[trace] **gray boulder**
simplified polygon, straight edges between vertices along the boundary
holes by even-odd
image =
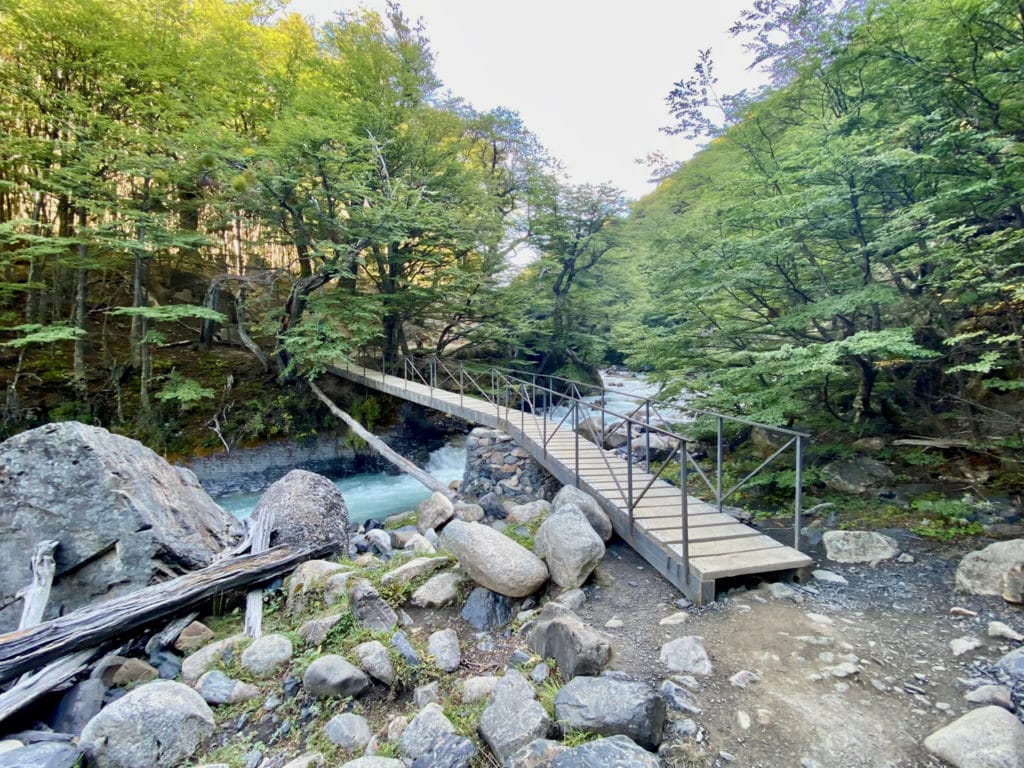
[[[664,644],[660,651],[660,661],[673,671],[682,674],[688,674],[704,676],[711,675],[713,671],[712,665],[701,638],[696,636],[683,636]]]
[[[860,494],[895,481],[895,475],[886,465],[876,460],[860,456],[857,456],[829,463],[821,467],[821,477],[826,486],[833,490],[850,494]]]
[[[1012,714],[999,706],[989,706],[975,709],[933,733],[924,740],[924,746],[932,754],[957,768],[1024,768],[1024,725]]]
[[[666,714],[666,703],[659,694],[646,683],[607,676],[597,677],[578,676],[564,686],[555,697],[555,712],[558,722],[570,728],[597,733],[604,736],[625,735],[648,750],[656,750],[659,745]]]
[[[613,529],[608,516],[594,498],[585,492],[573,486],[566,485],[558,492],[551,503],[551,514],[555,515],[560,513],[570,506],[575,506],[586,516],[592,527],[605,543],[609,541],[613,533]]]
[[[961,560],[956,573],[956,588],[960,591],[974,594],[991,595],[1001,595],[1004,588],[1004,578],[1013,565],[1024,561],[1024,538],[993,543],[982,549],[968,554]]]
[[[350,586],[349,593],[350,609],[358,624],[371,631],[382,632],[388,632],[394,629],[398,623],[398,616],[392,607],[385,602],[369,581],[359,580]]]
[[[476,587],[469,595],[460,616],[475,628],[481,631],[492,631],[502,627],[510,622],[514,614],[514,604],[508,597],[491,591],[483,587]]]
[[[550,513],[551,507],[550,502],[542,500],[516,505],[511,508],[508,513],[507,520],[508,524],[513,526],[524,525],[533,521],[544,517]]]
[[[582,585],[604,557],[605,549],[602,539],[593,529],[586,516],[573,505],[566,505],[559,513],[549,517],[540,525],[535,537],[535,552],[545,560],[552,580],[562,589],[573,589]]]
[[[307,693],[315,698],[358,696],[369,687],[370,683],[366,674],[339,655],[327,654],[313,661],[309,666],[303,676],[303,686]]]
[[[371,677],[389,686],[393,685],[396,678],[396,671],[385,646],[379,641],[374,640],[358,644],[353,650],[359,660],[360,667]]]
[[[570,749],[559,742],[549,739],[536,739],[514,753],[504,764],[503,768],[548,768],[555,757]]]
[[[444,494],[435,491],[431,496],[419,504],[417,511],[417,528],[420,533],[424,533],[428,530],[437,530],[455,516],[455,508],[453,502]]]
[[[321,645],[325,642],[330,631],[341,619],[344,614],[334,614],[310,620],[301,625],[298,630],[298,634],[303,638],[307,645],[312,646],[317,646]]]
[[[347,751],[361,750],[369,743],[373,736],[368,721],[360,715],[346,712],[335,716],[324,726],[324,732],[327,738],[334,744]]]
[[[548,579],[548,569],[537,556],[511,539],[485,525],[453,520],[440,533],[441,544],[457,558],[463,569],[472,580],[492,591],[512,597],[523,597],[537,591]]]
[[[400,741],[401,751],[403,755],[414,760],[427,752],[437,737],[455,733],[455,728],[445,715],[440,705],[436,703],[428,703],[408,725],[403,732]]]
[[[1007,653],[998,660],[997,665],[1001,670],[1014,679],[1018,681],[1024,681],[1024,646],[1015,649]]]
[[[592,741],[559,754],[549,763],[549,768],[625,768],[660,768],[661,762],[657,755],[648,752],[625,736],[619,735]]]
[[[308,471],[295,469],[270,486],[263,494],[253,511],[253,517],[270,512],[275,516],[270,545],[288,544],[296,547],[327,546],[346,557],[349,551],[349,514],[343,497],[339,489],[327,478]]]
[[[102,707],[107,688],[100,679],[90,678],[80,682],[71,688],[63,697],[50,723],[55,732],[79,735],[86,724],[99,712]]]
[[[529,648],[543,657],[555,659],[559,671],[563,678],[569,679],[579,675],[598,675],[612,659],[612,649],[608,638],[581,621],[573,612],[557,603],[550,602],[545,606],[526,638]]]
[[[0,634],[14,630],[19,622],[23,603],[14,596],[32,581],[30,555],[41,540],[57,541],[55,578],[44,618],[53,618],[100,599],[114,598],[167,578],[168,572],[178,574],[206,567],[240,530],[235,519],[214,503],[189,470],[174,467],[140,442],[76,422],[61,422],[23,432],[0,444],[0,560]]]
[[[468,739],[455,733],[438,735],[422,754],[413,761],[411,768],[469,768],[471,762],[477,751],[476,745]]]
[[[846,563],[869,563],[895,558],[899,552],[898,543],[892,538],[876,532],[862,531],[826,531],[823,536],[827,559],[835,562]]]
[[[233,659],[238,645],[246,639],[245,635],[237,634],[205,646],[183,660],[181,672],[183,681],[190,685],[194,684],[205,672],[221,662],[227,663]]]
[[[9,751],[0,752],[0,768],[74,768],[79,764],[80,752],[68,742],[40,742],[13,749]]]
[[[439,668],[446,672],[453,672],[461,665],[461,651],[457,634],[454,629],[449,628],[432,633],[428,639],[428,652],[434,659]]]
[[[381,583],[386,585],[391,584],[404,585],[426,576],[430,575],[443,568],[450,562],[446,557],[419,557],[411,560],[390,571],[382,576]]]
[[[442,607],[455,601],[459,594],[459,588],[466,580],[465,576],[454,571],[447,571],[431,577],[413,593],[410,601],[415,607],[428,608]]]
[[[212,734],[215,725],[213,713],[198,692],[180,683],[164,681],[146,684],[129,692],[105,708],[87,724],[80,738],[79,747],[98,768],[173,768],[191,757],[205,738]]]
[[[215,705],[230,704],[253,699],[261,695],[260,689],[254,685],[242,682],[231,678],[219,670],[211,670],[203,675],[195,684],[195,688],[208,704]]]
[[[285,636],[280,634],[269,634],[255,639],[241,655],[241,665],[257,679],[265,679],[273,676],[286,667],[293,656],[293,649],[291,641]]]
[[[495,685],[491,698],[481,717],[478,728],[480,734],[499,761],[503,763],[522,747],[537,739],[547,738],[552,732],[554,725],[544,708],[536,701],[534,688],[519,672],[509,669]]]

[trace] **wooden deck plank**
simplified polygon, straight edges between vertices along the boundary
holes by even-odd
[[[789,547],[782,546],[776,549],[769,549],[752,552],[696,558],[691,558],[691,567],[705,579],[718,579],[741,575],[802,568],[811,565],[811,558]],[[681,546],[672,544],[669,549],[681,555]]]
[[[742,538],[756,538],[764,535],[744,526],[738,524],[730,526],[723,525],[696,527],[691,528],[689,532],[691,542],[700,541],[713,541]],[[675,543],[681,541],[681,534],[679,530],[664,529],[660,530],[645,529],[644,530],[656,540],[666,544]]]
[[[753,536],[720,540],[700,541],[691,541],[689,547],[691,561],[697,558],[727,555],[741,555],[785,548],[781,544],[763,536]],[[675,541],[670,542],[659,540],[671,546],[678,545],[681,552],[681,542]]]

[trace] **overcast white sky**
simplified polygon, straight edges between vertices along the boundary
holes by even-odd
[[[404,0],[401,4],[409,18],[422,18],[436,58],[436,70],[448,89],[483,112],[499,105],[515,110],[577,183],[610,181],[635,198],[651,191],[647,170],[633,161],[657,149],[674,159],[686,159],[694,150],[684,140],[658,132],[669,120],[664,100],[674,82],[690,75],[698,49],[712,47],[723,91],[735,91],[755,81],[739,42],[729,37],[728,27],[753,0],[633,0],[627,3],[592,0]],[[336,11],[361,7],[383,9],[383,0],[293,0],[289,8],[322,21],[331,18]]]

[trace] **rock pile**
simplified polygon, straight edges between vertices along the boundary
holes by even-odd
[[[515,444],[510,436],[501,431],[483,428],[475,428],[466,440],[467,458],[466,468],[460,490],[463,494],[483,499],[493,493],[497,498],[515,502],[523,500],[530,501],[535,499],[550,498],[558,487],[557,481],[532,459],[526,451]]]

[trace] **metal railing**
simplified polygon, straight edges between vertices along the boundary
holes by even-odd
[[[379,371],[428,387],[458,394],[460,406],[466,397],[479,398],[494,406],[497,421],[518,440],[537,440],[545,455],[555,439],[571,431],[575,482],[578,488],[581,475],[580,437],[592,443],[615,485],[629,519],[632,534],[637,508],[658,480],[677,470],[681,492],[680,515],[681,554],[685,566],[689,560],[689,494],[692,473],[704,483],[720,513],[728,499],[789,449],[794,448],[794,548],[799,549],[802,518],[803,457],[806,433],[686,406],[672,405],[673,410],[714,420],[716,431],[713,480],[699,463],[694,440],[671,430],[656,401],[638,397],[639,403],[629,414],[615,413],[606,407],[608,395],[616,393],[604,387],[554,376],[433,357],[402,356],[389,364],[381,358],[371,361],[364,358],[356,366],[379,366]],[[761,429],[782,436],[784,443],[728,490],[724,484],[725,434],[726,423]],[[611,460],[618,457],[625,460],[625,477]],[[538,434],[528,434],[528,426]]]

